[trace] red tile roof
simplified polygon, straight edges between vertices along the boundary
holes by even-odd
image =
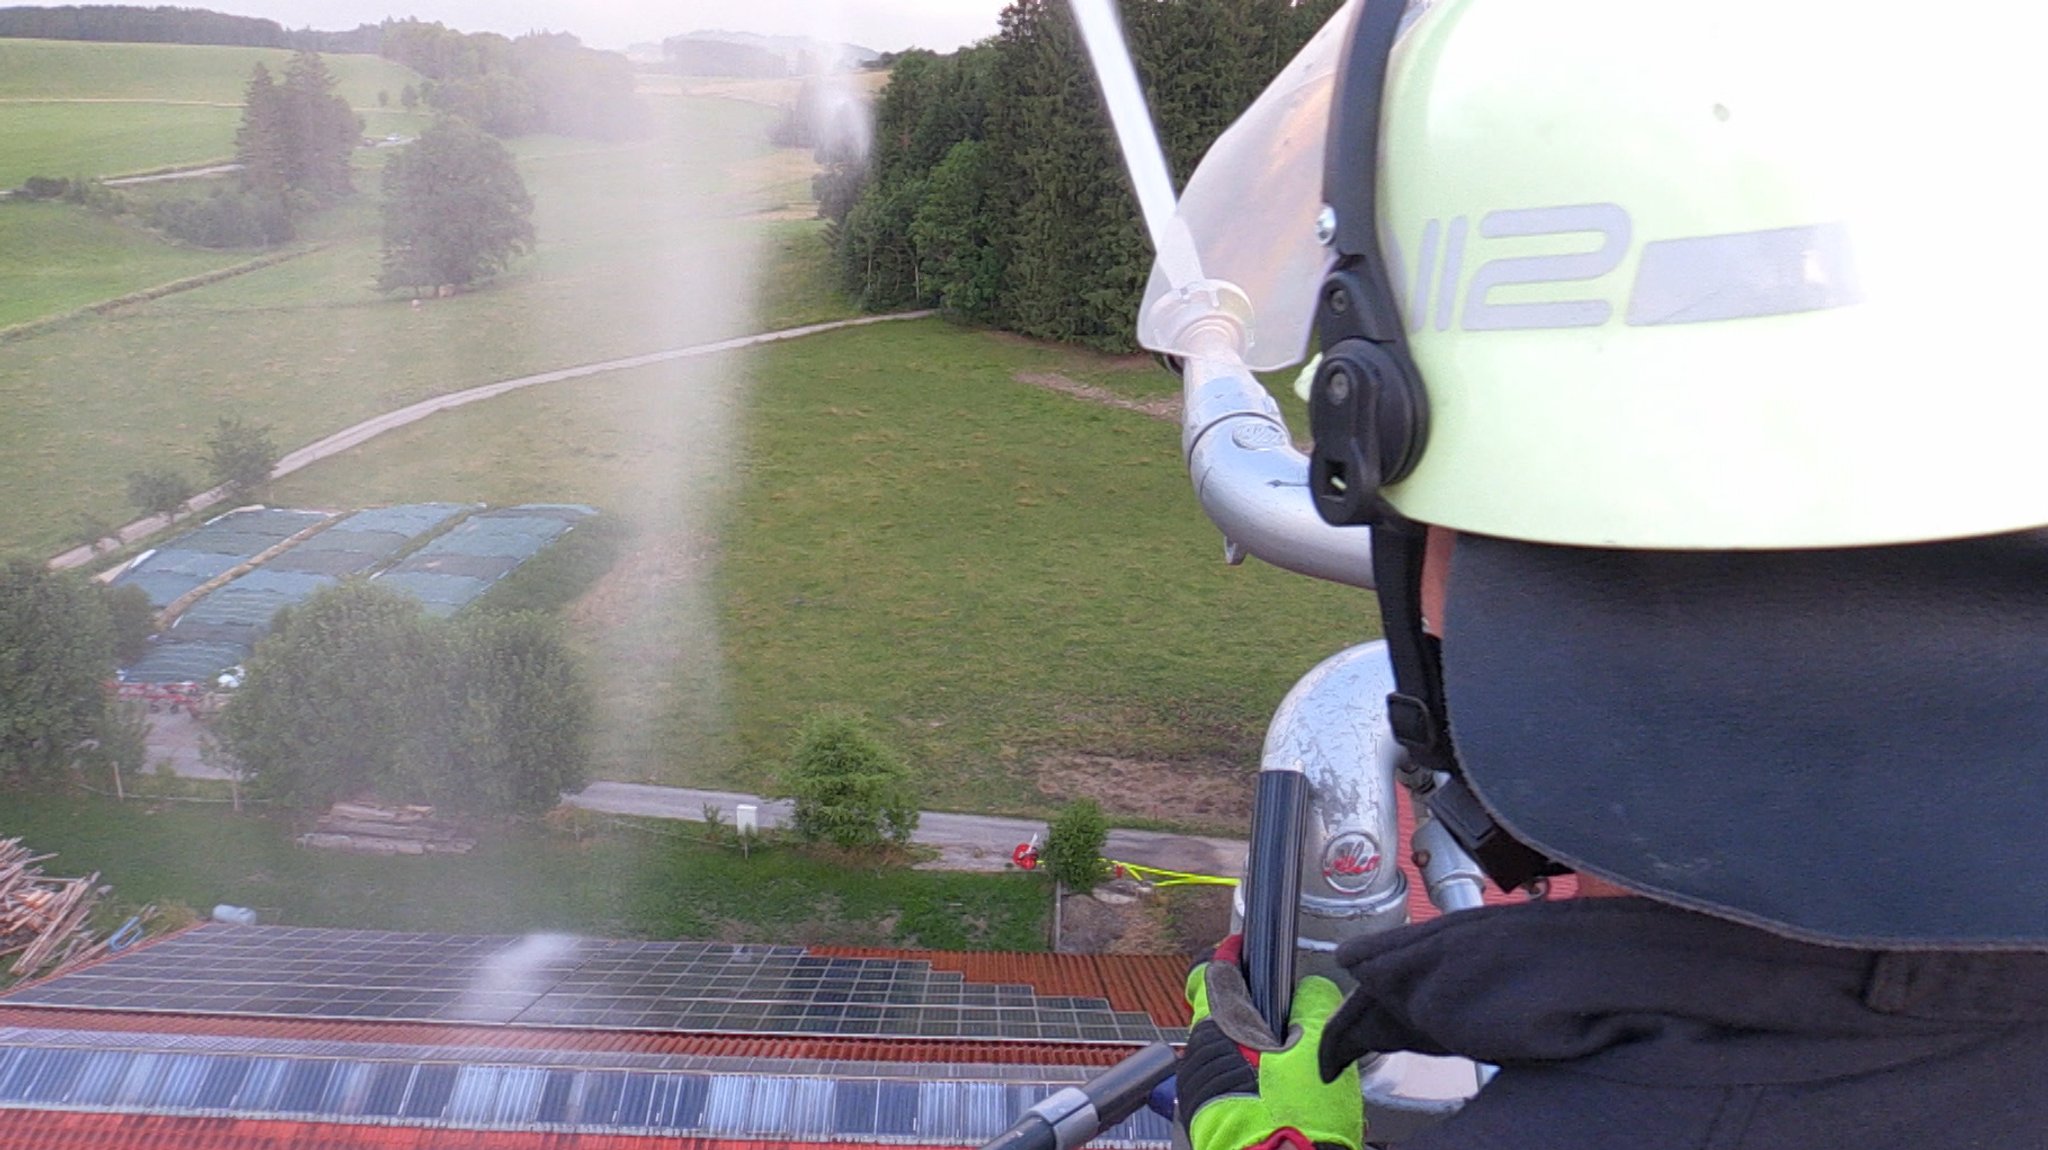
[[[1042,995],[1105,998],[1115,1010],[1147,1013],[1160,1026],[1183,1027],[1189,1025],[1189,1011],[1183,994],[1189,960],[1178,955],[1073,954],[927,951],[842,947],[813,947],[810,952],[821,956],[887,958],[929,962],[934,970],[962,973],[965,981],[992,984],[1026,984]]]

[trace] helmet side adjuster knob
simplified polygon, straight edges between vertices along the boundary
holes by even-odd
[[[1310,490],[1320,516],[1333,526],[1370,524],[1382,517],[1379,489],[1404,477],[1414,468],[1424,438],[1426,415],[1423,396],[1413,377],[1386,347],[1362,338],[1343,339],[1327,349],[1309,390],[1309,417],[1314,443],[1310,459]]]

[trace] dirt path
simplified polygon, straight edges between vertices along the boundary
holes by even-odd
[[[928,317],[930,310],[831,321],[531,374],[436,396],[361,422],[284,455],[270,474],[273,480],[431,415],[536,385],[571,380],[671,361],[701,357],[860,326]],[[143,539],[171,525],[163,516],[152,516],[124,525],[114,534],[124,544]],[[48,560],[50,568],[67,569],[87,565],[99,553],[97,548],[81,545]],[[200,493],[185,505],[185,514],[204,510],[226,499],[223,488]]]
[[[1160,420],[1174,422],[1180,418],[1182,402],[1178,395],[1164,395],[1144,400],[1129,399],[1105,388],[1080,382],[1058,373],[1046,372],[1016,372],[1013,377],[1016,381],[1056,392],[1097,404],[1138,413]]]
[[[152,183],[209,178],[241,171],[243,164],[230,162],[180,170],[107,179],[100,182],[106,187],[121,187]]]

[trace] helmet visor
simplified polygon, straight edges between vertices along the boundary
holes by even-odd
[[[1246,366],[1260,370],[1281,369],[1304,359],[1320,285],[1332,257],[1316,232],[1322,204],[1324,151],[1336,74],[1357,4],[1338,10],[1242,116],[1213,143],[1179,200],[1172,230],[1192,248],[1193,260],[1155,261],[1138,321],[1138,341],[1149,349],[1185,357],[1214,358],[1213,343],[1197,349],[1195,336],[1220,299],[1234,299],[1233,318],[1242,329],[1240,357]]]

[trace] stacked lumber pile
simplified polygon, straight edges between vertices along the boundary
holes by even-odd
[[[54,856],[33,854],[17,839],[0,840],[0,959],[14,958],[8,974],[16,978],[31,977],[49,968],[52,974],[96,955],[106,943],[94,940],[87,923],[97,899],[111,888],[98,886],[98,873],[81,878],[46,877],[38,864]]]
[[[459,829],[434,818],[434,808],[427,806],[388,807],[356,802],[337,802],[316,824],[313,830],[297,837],[302,846],[364,854],[384,855],[444,853],[463,854],[474,848],[475,840]]]

